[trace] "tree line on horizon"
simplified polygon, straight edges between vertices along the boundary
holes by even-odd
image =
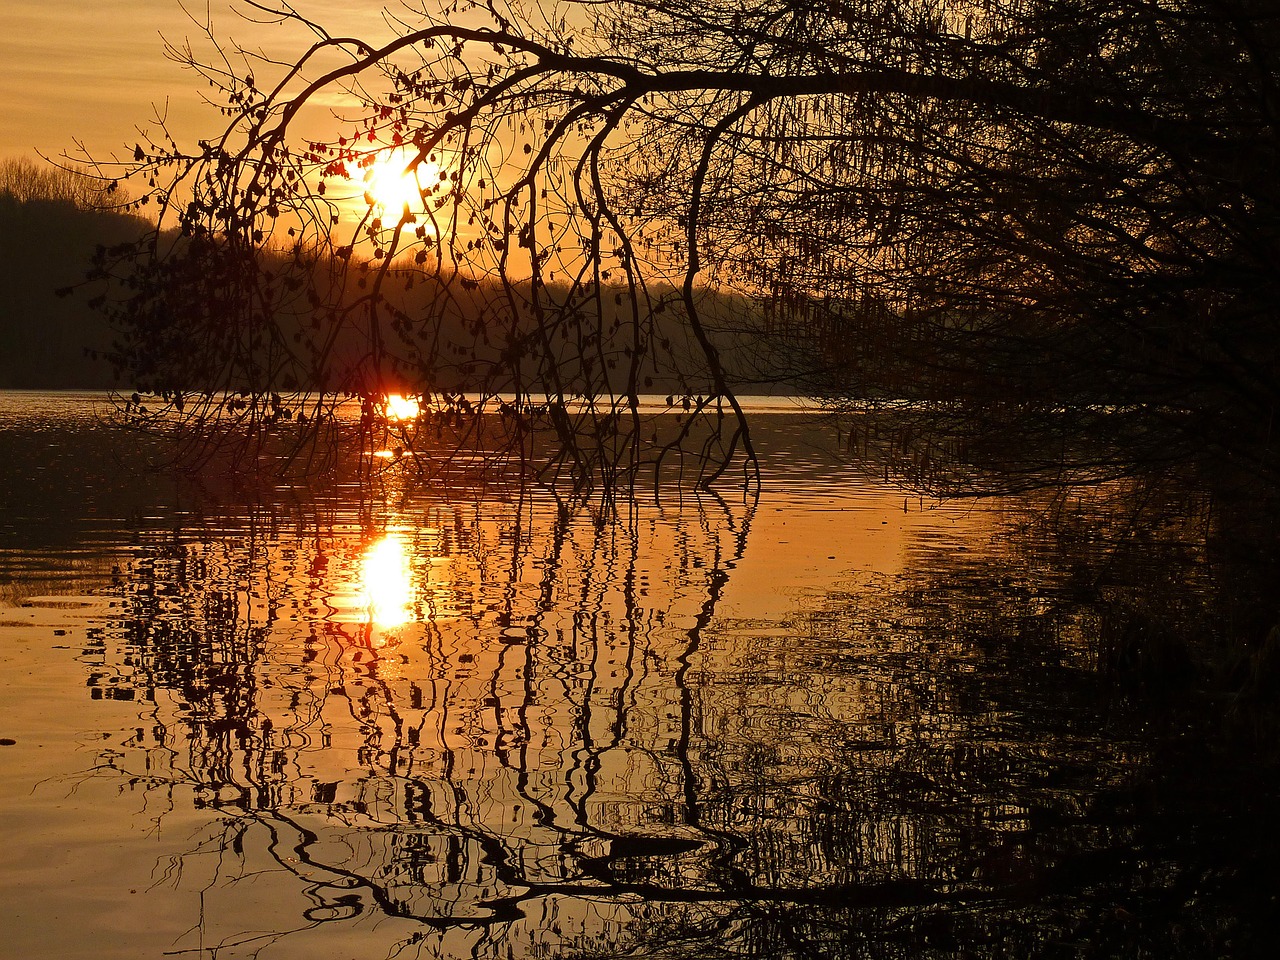
[[[254,390],[253,375],[223,379],[216,362],[219,351],[210,346],[195,352],[180,340],[169,345],[159,329],[138,330],[113,324],[107,294],[96,287],[111,260],[154,228],[118,193],[105,193],[101,181],[81,171],[11,157],[0,162],[0,236],[6,238],[3,261],[10,265],[0,335],[6,348],[0,370],[0,389],[92,388],[164,393],[180,383],[182,391]],[[456,311],[445,331],[450,357],[437,356],[432,374],[443,388],[455,392],[467,390],[469,369],[498,358],[490,343],[485,353],[484,331],[500,322],[492,313],[499,308],[491,280],[476,280],[447,294]],[[334,362],[313,364],[310,372],[297,369],[268,371],[257,386],[275,391],[349,390],[368,354],[360,337],[350,338],[330,355]],[[369,274],[372,260],[316,249],[309,255],[279,245],[256,250],[254,268],[276,276],[304,270],[310,283],[347,272]],[[389,292],[380,336],[391,341],[401,336],[406,317],[442,295],[441,284],[406,258],[387,271],[397,288]],[[691,346],[675,321],[664,331],[666,362],[655,364],[643,381],[643,392],[682,398],[709,392],[710,382],[686,375]],[[736,381],[748,385],[748,392],[794,393],[796,364],[778,356],[762,364],[760,345],[738,346],[744,356]],[[734,337],[755,324],[742,324],[737,318],[757,308],[740,296],[709,294],[707,299],[726,353],[734,349]],[[323,326],[315,321],[323,298],[315,296],[278,306],[272,320],[298,342]],[[382,375],[382,389],[414,392],[425,372],[409,338],[405,355],[392,355]],[[217,245],[185,254],[189,264],[202,272],[227,252]],[[560,371],[571,392],[585,394],[590,380],[572,367],[582,358],[569,358]],[[615,295],[604,323],[614,325],[623,300]],[[615,364],[604,365],[615,392],[623,387]],[[198,309],[216,318],[219,307],[206,305]],[[171,278],[168,289],[175,294],[182,284]],[[666,291],[668,301],[678,300],[678,291]],[[167,314],[182,313],[171,301]],[[269,367],[270,357],[265,352],[260,362]]]

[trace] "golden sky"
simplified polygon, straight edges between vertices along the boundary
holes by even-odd
[[[165,113],[181,144],[221,129],[217,112],[202,103],[202,81],[165,57],[164,37],[179,44],[188,38],[197,51],[211,49],[179,0],[102,0],[59,3],[54,0],[0,0],[0,157],[74,154],[80,140],[96,158],[131,154],[140,128],[155,130],[157,110]],[[284,59],[302,49],[307,39],[304,34],[247,23],[233,12],[233,4],[222,0],[185,0],[186,7],[202,19],[211,14],[216,33],[250,47],[266,48]],[[375,41],[389,32],[379,16],[383,0],[294,0],[297,9],[334,30],[355,31]]]

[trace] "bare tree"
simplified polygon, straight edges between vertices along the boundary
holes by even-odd
[[[287,5],[249,3],[258,15],[307,27],[316,42],[286,63],[227,48],[213,61],[173,50],[218,91],[231,122],[189,152],[166,140],[137,147],[131,175],[151,188],[139,204],[159,203],[160,229],[129,267],[118,360],[144,386],[180,403],[189,390],[235,389],[235,399],[185,408],[202,426],[227,415],[270,429],[296,412],[286,390],[374,395],[400,388],[429,395],[448,422],[471,421],[480,394],[489,434],[550,477],[623,486],[698,442],[703,483],[753,448],[720,327],[731,326],[761,367],[838,403],[909,399],[928,424],[905,421],[894,446],[910,479],[953,488],[979,460],[1015,483],[1110,476],[1144,464],[1227,458],[1275,479],[1269,428],[1276,401],[1274,116],[1278,22],[1266,3],[1249,0],[994,0],[737,4],[656,0],[603,4],[584,1],[548,7],[470,3],[400,10],[397,37],[381,46],[330,34]],[[673,432],[656,431],[639,398],[654,390],[687,412]],[[416,181],[412,193],[390,204],[373,188],[388,158]],[[306,423],[324,422],[325,401],[313,399]]]

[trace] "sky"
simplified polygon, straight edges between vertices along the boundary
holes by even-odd
[[[155,130],[157,110],[164,113],[181,144],[221,129],[221,117],[201,100],[202,80],[165,57],[165,37],[179,43],[188,37],[197,49],[210,49],[198,26],[187,16],[179,0],[102,0],[61,4],[52,0],[3,0],[0,4],[0,157],[77,154],[77,140],[96,158],[131,155],[140,128]],[[202,18],[211,14],[216,32],[249,46],[263,46],[284,58],[302,47],[304,36],[247,23],[235,15],[229,2],[186,0],[187,6]],[[376,39],[388,30],[380,21],[381,0],[296,0],[295,6],[321,23]]]

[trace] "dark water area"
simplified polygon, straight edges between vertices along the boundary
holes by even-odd
[[[1232,745],[1232,702],[1216,699],[1185,650],[1126,642],[1188,613],[1215,589],[1202,526],[1172,519],[1137,536],[1105,492],[937,504],[908,495],[827,453],[839,446],[833,425],[796,414],[764,413],[755,422],[765,472],[759,495],[727,486],[718,498],[675,492],[625,506],[616,518],[562,510],[551,497],[495,487],[480,495],[422,485],[394,462],[376,482],[212,496],[141,469],[135,445],[102,425],[93,394],[4,394],[0,396],[0,810],[6,845],[0,876],[5,918],[2,954],[17,957],[799,958],[1272,956],[1279,895],[1274,766]]]

